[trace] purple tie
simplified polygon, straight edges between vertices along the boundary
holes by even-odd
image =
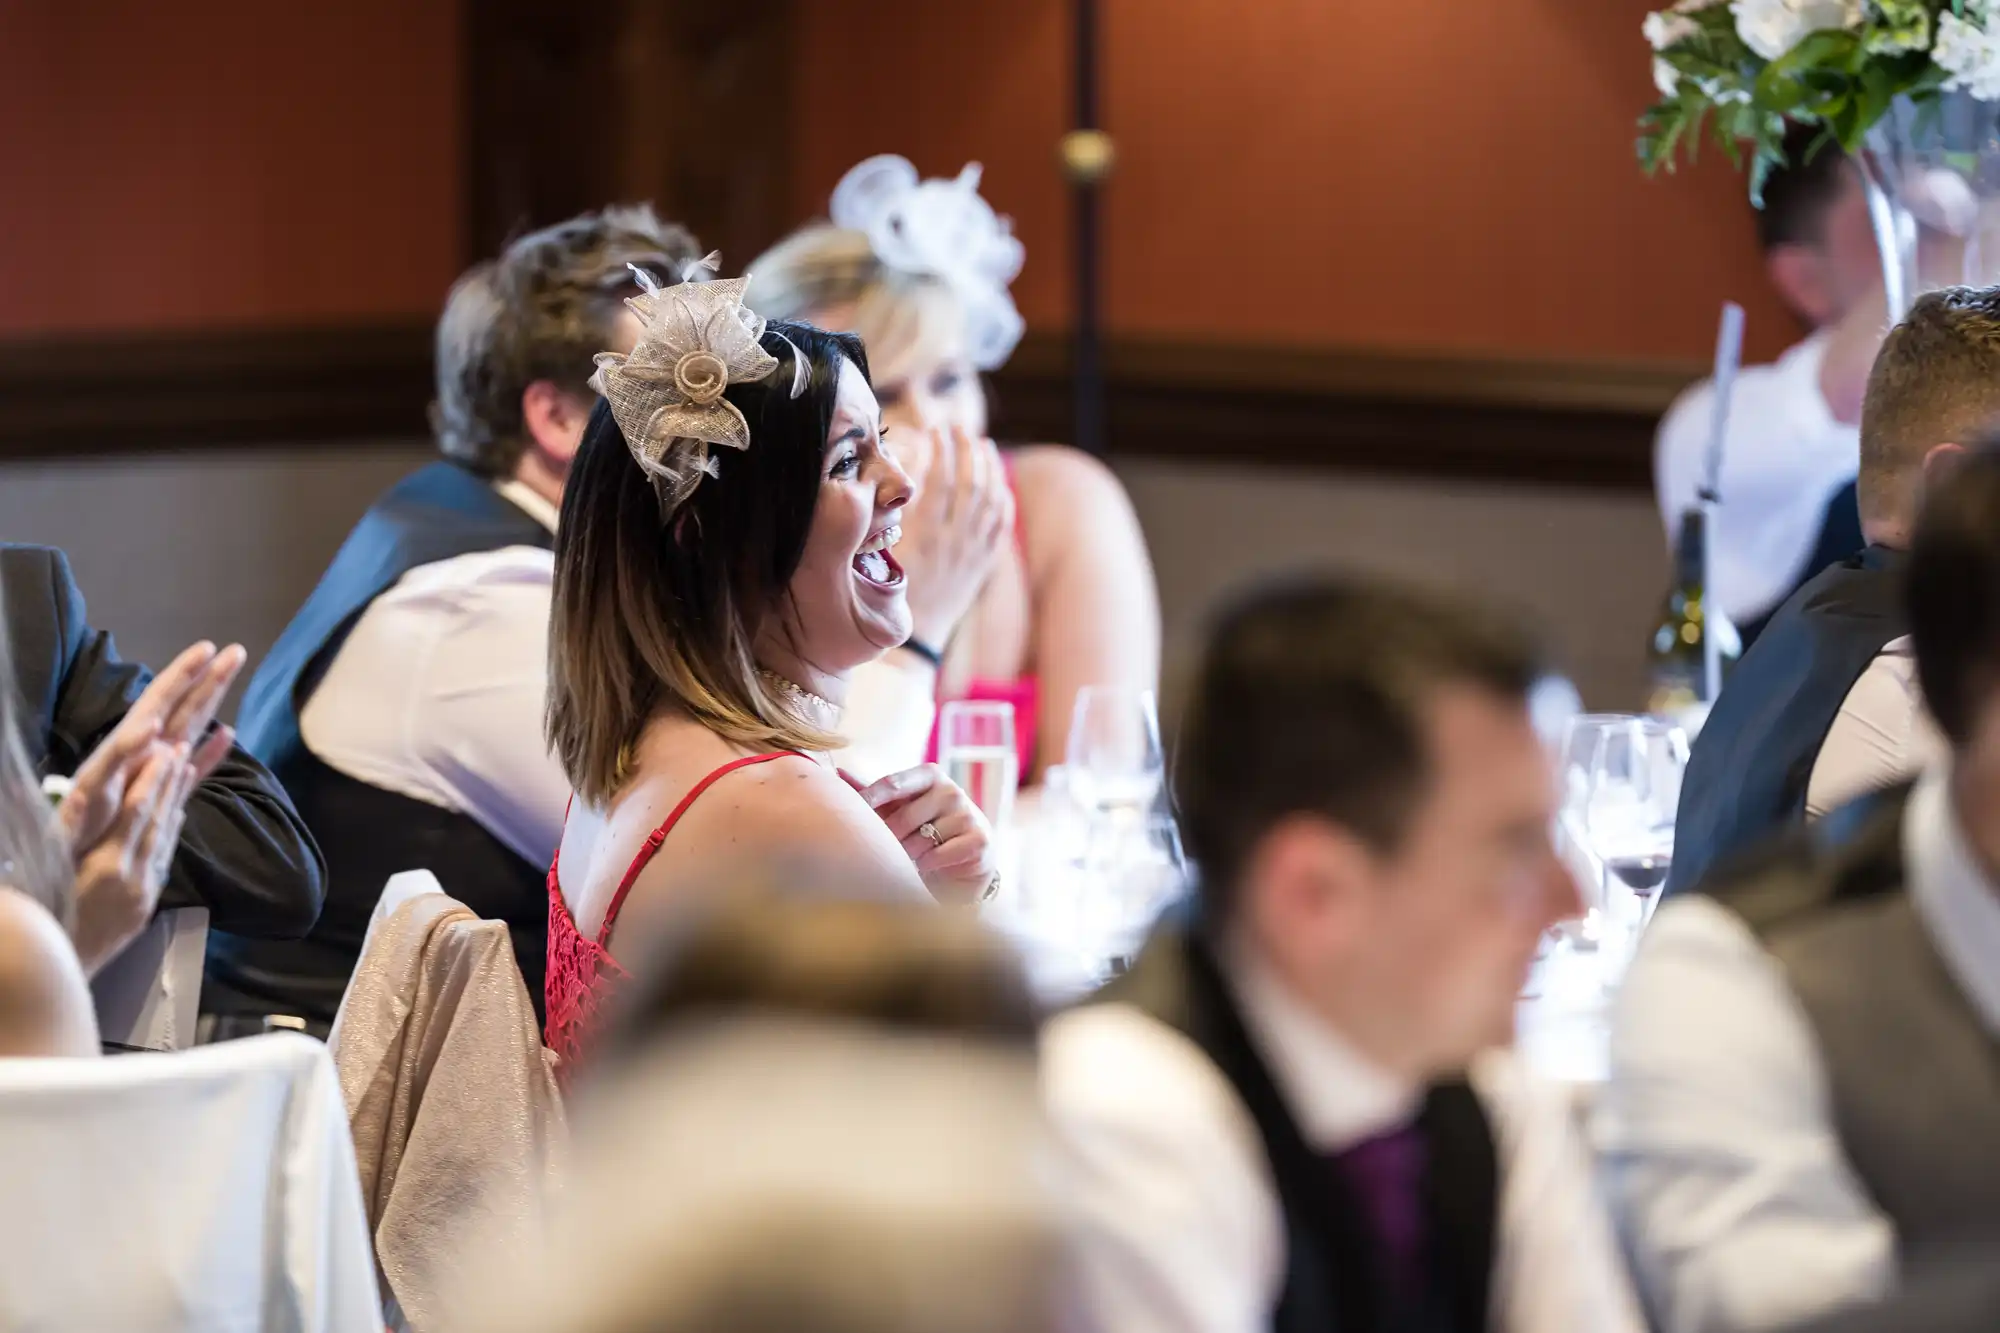
[[[1423,1196],[1425,1145],[1416,1127],[1407,1126],[1363,1142],[1332,1158],[1359,1198],[1379,1244],[1387,1271],[1388,1285],[1400,1297],[1412,1297],[1420,1286],[1425,1226]]]

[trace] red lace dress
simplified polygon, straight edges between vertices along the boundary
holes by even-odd
[[[545,1043],[561,1057],[560,1073],[566,1082],[579,1055],[588,1047],[600,1008],[629,974],[607,948],[626,895],[686,810],[717,781],[735,770],[795,755],[788,751],[745,757],[719,767],[696,784],[646,840],[615,892],[595,938],[581,934],[562,895],[559,878],[560,851],[548,872],[549,917],[547,950]]]

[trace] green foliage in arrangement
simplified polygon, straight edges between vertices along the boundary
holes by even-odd
[[[1782,158],[1781,147],[1790,122],[1823,125],[1827,142],[1854,152],[1899,97],[1921,107],[1935,107],[1939,92],[1962,90],[1983,101],[2000,101],[2000,30],[1988,34],[1986,0],[1685,0],[1646,18],[1643,32],[1652,48],[1659,98],[1639,120],[1638,159],[1648,172],[1672,168],[1683,155],[1692,162],[1703,135],[1712,136],[1739,167],[1747,162],[1751,197],[1760,204],[1763,182]]]

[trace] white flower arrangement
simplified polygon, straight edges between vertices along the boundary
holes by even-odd
[[[1942,92],[1963,92],[1978,100],[2000,101],[2000,0],[1683,0],[1645,18],[1642,31],[1654,55],[1654,78],[1661,97],[1642,117],[1639,156],[1647,170],[1672,169],[1683,147],[1691,158],[1701,133],[1710,132],[1737,161],[1748,146],[1752,199],[1760,198],[1763,180],[1780,161],[1788,122],[1822,125],[1830,142],[1853,152],[1898,98],[1930,103]]]
[[[1767,61],[1779,59],[1796,47],[1805,37],[1815,32],[1857,29],[1863,18],[1863,0],[1735,0],[1731,5],[1739,35],[1751,50]]]
[[[1948,75],[1943,86],[1947,90],[1964,90],[1981,101],[2000,100],[2000,32],[1988,32],[1981,17],[1969,20],[1954,13],[1943,13],[1937,20],[1933,60]]]

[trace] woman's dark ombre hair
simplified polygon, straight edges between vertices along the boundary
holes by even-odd
[[[567,481],[556,540],[546,732],[574,788],[588,803],[603,803],[622,785],[632,746],[657,710],[669,703],[731,742],[761,748],[825,750],[840,742],[802,725],[774,697],[759,675],[751,646],[763,620],[783,605],[812,528],[844,362],[869,375],[861,340],[796,323],[772,323],[760,341],[779,366],[761,380],[730,385],[724,394],[749,423],[748,449],[713,448],[720,476],[704,478],[681,507],[663,519],[660,500],[604,401],[593,411]],[[799,356],[809,371],[802,393],[792,396]]]

